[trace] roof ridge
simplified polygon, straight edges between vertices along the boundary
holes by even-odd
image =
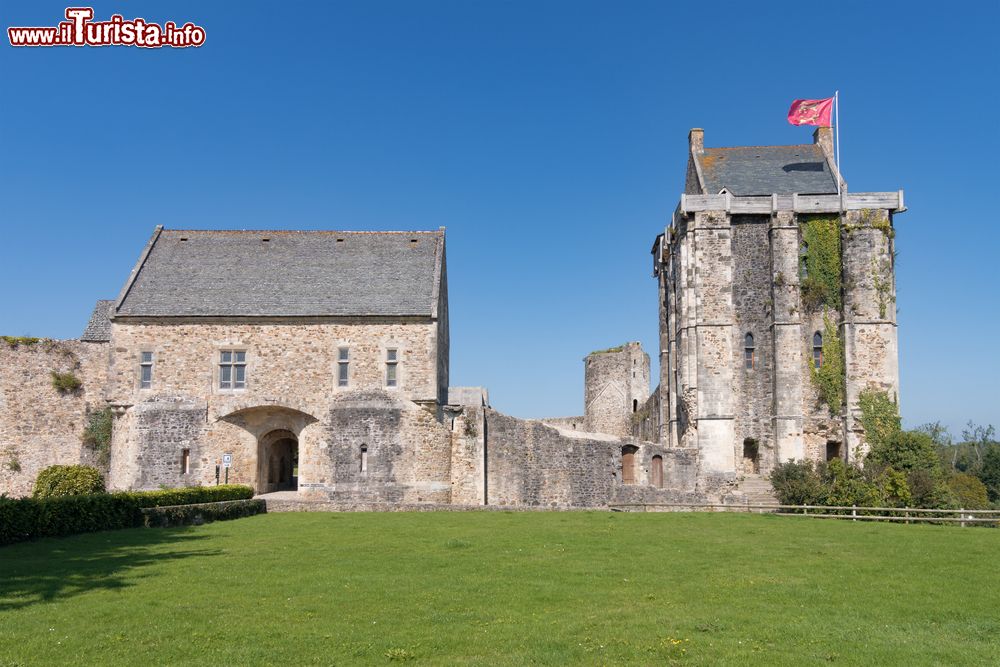
[[[278,229],[171,229],[162,229],[164,233],[176,233],[195,234],[204,233],[227,234],[254,234],[258,233],[279,234],[369,234],[373,235],[394,234],[426,234],[443,235],[443,230],[300,230]]]
[[[758,145],[736,146],[710,147],[703,148],[706,150],[723,150],[764,148],[795,148],[810,147],[808,148],[816,147],[816,144],[810,144],[773,145]]]

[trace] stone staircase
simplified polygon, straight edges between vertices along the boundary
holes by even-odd
[[[743,503],[747,502],[752,505],[757,504],[778,504],[778,499],[774,494],[770,483],[768,479],[758,474],[746,474],[735,490],[740,494],[744,497]]]

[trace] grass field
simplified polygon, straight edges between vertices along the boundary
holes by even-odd
[[[101,533],[0,548],[0,665],[319,664],[457,663],[499,665],[542,664],[748,664],[983,665],[1000,663],[1000,530],[884,525],[792,518],[717,514],[493,513],[274,514],[183,529],[141,529]]]

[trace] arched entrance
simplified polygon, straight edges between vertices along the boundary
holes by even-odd
[[[298,439],[295,434],[287,430],[274,430],[260,437],[258,441],[258,493],[268,493],[278,491],[296,491],[298,487]]]

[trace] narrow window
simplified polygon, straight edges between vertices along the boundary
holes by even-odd
[[[339,387],[347,387],[349,380],[349,348],[343,347],[338,348],[338,373],[337,382]]]
[[[637,399],[633,399],[632,403],[632,407],[633,413],[636,413],[638,404]]]
[[[140,388],[145,389],[151,388],[153,365],[153,353],[150,351],[145,351],[140,353]]]
[[[395,349],[386,349],[386,387],[396,387],[398,382],[398,351]]]
[[[360,472],[367,472],[368,458],[368,450],[366,445],[362,445],[360,449]]]
[[[800,275],[802,279],[808,278],[808,264],[807,260],[808,254],[808,243],[802,242],[800,249]]]
[[[750,332],[745,335],[745,343],[744,347],[745,353],[745,368],[752,371],[755,367],[755,350],[754,337]]]
[[[181,474],[190,474],[190,449],[183,449],[181,459]]]
[[[814,366],[817,370],[822,366],[823,360],[823,339],[821,333],[815,332],[813,338],[813,358]]]
[[[219,383],[220,389],[244,389],[246,386],[246,351],[225,350],[220,352],[220,362]]]

